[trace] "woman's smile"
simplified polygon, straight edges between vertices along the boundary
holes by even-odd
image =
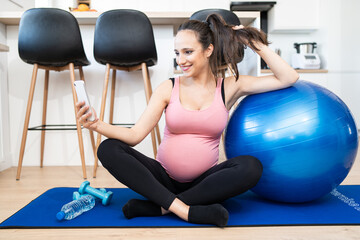
[[[182,65],[180,66],[182,70],[183,71],[185,72],[189,70],[192,65]]]

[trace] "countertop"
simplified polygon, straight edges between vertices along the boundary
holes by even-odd
[[[185,21],[191,16],[192,12],[143,12],[148,16],[150,20],[153,25],[179,25]],[[101,12],[71,12],[76,18],[80,24],[87,25],[92,25],[96,23],[96,19],[103,13]],[[23,12],[0,12],[0,23],[8,25],[18,25],[20,21],[21,16]],[[233,12],[238,16],[240,20],[242,25],[248,25],[256,19],[260,17],[260,12]]]
[[[328,73],[328,70],[326,69],[294,69],[299,73]],[[261,73],[271,73],[273,72],[269,69],[261,69]]]
[[[9,47],[6,45],[0,43],[0,52],[8,52],[9,51]]]

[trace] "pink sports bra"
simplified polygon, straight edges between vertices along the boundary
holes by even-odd
[[[181,104],[179,96],[179,76],[175,80],[170,101],[165,111],[165,118],[166,124],[165,126],[164,137],[159,147],[156,160],[162,165],[170,176],[179,182],[190,182],[192,181],[210,168],[218,163],[219,151],[219,144],[221,135],[227,124],[229,112],[224,105],[221,94],[222,78],[218,79],[214,98],[212,103],[208,108],[201,110],[189,110],[184,108]]]

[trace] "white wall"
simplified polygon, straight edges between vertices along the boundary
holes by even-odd
[[[180,12],[193,12],[201,9],[208,8],[218,8],[229,9],[231,0],[206,0],[206,2],[203,0],[151,0],[153,1],[145,0],[126,0],[128,1],[120,0],[91,0],[91,8],[96,10],[102,12],[113,9],[134,9],[142,11],[153,12],[165,11],[167,12],[171,11]],[[69,9],[69,7],[75,7],[75,0],[35,0],[35,7],[55,7],[65,9]]]
[[[360,1],[356,0],[346,0],[342,2],[341,9],[341,21],[340,34],[342,43],[341,44],[341,67],[343,72],[360,72],[360,45],[359,47],[360,39],[360,28],[358,24],[360,21],[360,16],[359,11],[360,5]]]
[[[12,0],[15,2],[19,4],[20,5],[15,4],[12,2],[8,0],[0,0],[1,11],[23,11],[27,9],[32,8],[35,6],[35,0]]]
[[[7,91],[8,89],[7,66],[7,52],[0,52],[0,171],[9,167],[12,165],[10,151],[9,133],[10,135],[9,126],[9,110],[8,95]],[[6,44],[6,28],[4,24],[0,24],[0,43]]]
[[[341,25],[340,29],[341,43],[340,47],[338,46],[341,50],[341,69],[340,73],[341,87],[341,94],[344,101],[348,104],[357,121],[358,130],[360,127],[360,105],[359,107],[360,99],[360,45],[359,47],[360,39],[360,27],[359,29],[360,17],[359,13],[360,5],[360,1],[354,0],[344,0],[341,5]]]
[[[270,47],[273,49],[280,48],[282,53],[282,57],[290,64],[291,54],[296,52],[293,47],[293,43],[310,42],[317,42],[318,46],[316,51],[320,56],[322,63],[321,67],[330,71],[326,74],[301,74],[302,77],[318,78],[327,82],[324,85],[339,96],[348,106],[352,112],[358,124],[358,128],[360,128],[360,108],[358,104],[360,101],[359,88],[360,90],[360,49],[359,45],[360,39],[360,30],[357,25],[360,21],[360,16],[357,11],[360,7],[360,1],[354,0],[320,0],[319,17],[319,30],[307,34],[301,33],[280,33],[269,34],[269,39],[272,43]],[[291,2],[297,0],[287,0]],[[306,12],[303,16],[306,17]]]
[[[120,0],[91,0],[91,8],[95,9],[101,12],[106,11],[112,9],[116,9],[120,8],[125,9],[134,9],[142,11],[151,11],[155,12],[162,11],[186,11],[191,12],[203,9],[206,4],[206,8],[218,8],[229,9],[231,0],[208,0],[205,2],[202,0],[151,0],[153,1],[145,0],[126,0],[128,1]],[[1,11],[23,11],[30,8],[35,7],[54,7],[61,8],[67,10],[71,7],[76,7],[76,0],[13,0],[19,4],[24,7],[22,8],[7,0],[0,0]]]
[[[158,0],[154,1],[144,0],[120,1],[104,0],[92,0],[92,7],[100,11],[103,11],[115,8],[129,8],[136,9],[142,11],[180,11],[191,12],[206,8],[220,8],[229,9],[231,0],[205,0],[207,1],[201,0]]]

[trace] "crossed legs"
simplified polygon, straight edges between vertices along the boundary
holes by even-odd
[[[126,144],[118,140],[112,139],[106,139],[99,147],[98,152],[98,156],[103,165],[116,179],[130,188],[148,199],[150,201],[138,200],[130,200],[123,208],[125,216],[129,218],[136,216],[150,216],[159,215],[172,212],[184,220],[195,223],[214,224],[218,226],[225,226],[228,218],[228,213],[219,203],[244,192],[256,185],[262,173],[262,165],[256,158],[249,156],[241,156],[233,158],[215,166],[204,173],[192,182],[188,183],[180,183],[171,178],[157,161],[142,154]]]

